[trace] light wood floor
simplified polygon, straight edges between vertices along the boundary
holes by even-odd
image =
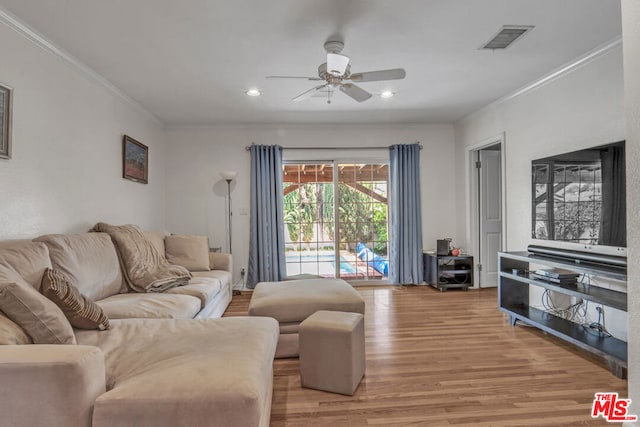
[[[357,288],[366,301],[366,375],[353,397],[300,388],[297,359],[274,360],[274,387],[271,426],[348,425],[413,425],[534,426],[607,425],[602,419],[594,420],[589,416],[595,391],[619,392],[622,397],[627,397],[627,382],[614,377],[601,361],[535,329],[524,326],[512,327],[497,309],[496,290],[452,290],[442,293],[430,287],[391,287]],[[251,293],[235,296],[225,316],[246,315]]]

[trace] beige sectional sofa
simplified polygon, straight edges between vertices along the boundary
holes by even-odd
[[[117,253],[108,235],[100,232],[72,235],[48,235],[29,241],[0,242],[0,287],[11,281],[40,290],[43,273],[49,268],[64,272],[76,285],[79,291],[97,303],[109,317],[110,327],[107,331],[73,329],[76,344],[35,344],[29,335],[0,311],[0,344],[0,352],[0,426],[264,426],[269,424],[272,386],[272,364],[278,337],[278,322],[266,317],[220,318],[231,298],[231,259],[229,255],[210,253],[210,270],[193,271],[190,283],[162,293],[132,293],[126,287]],[[146,233],[160,253],[164,254],[164,233]]]

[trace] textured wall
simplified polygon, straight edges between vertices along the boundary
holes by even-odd
[[[531,160],[625,139],[623,59],[622,47],[618,46],[582,66],[547,83],[529,92],[503,102],[491,104],[456,123],[456,154],[458,169],[464,166],[468,147],[504,132],[506,143],[506,200],[507,250],[514,251],[524,250],[531,242]],[[470,209],[466,197],[469,180],[459,179],[457,191],[458,234],[470,240],[471,234],[468,226]],[[627,339],[627,313],[606,307],[606,327],[618,338]],[[531,287],[531,305],[541,306],[541,288]],[[598,318],[592,303],[589,314],[593,320]],[[613,287],[624,290],[624,286],[614,282]],[[629,184],[628,192],[634,187]]]
[[[391,144],[421,142],[425,148],[421,151],[423,238],[425,249],[435,247],[435,239],[446,236],[455,238],[454,194],[456,177],[454,162],[454,146],[453,127],[449,125],[338,126],[299,125],[293,126],[220,127],[214,128],[169,129],[167,158],[171,159],[167,166],[167,225],[169,230],[176,232],[207,234],[214,246],[225,246],[226,238],[226,184],[219,175],[222,170],[238,170],[237,180],[231,185],[234,211],[233,230],[233,249],[236,274],[247,265],[249,234],[249,217],[241,213],[249,211],[249,180],[250,156],[244,147],[254,142],[260,144],[279,144],[285,147],[298,146],[312,147],[333,146],[387,146]],[[336,156],[336,152],[323,150],[285,150],[284,159],[309,160],[327,160]],[[388,160],[388,150],[357,150],[341,157],[357,162],[382,158]]]
[[[458,168],[464,165],[467,147],[504,132],[506,140],[507,232],[508,250],[524,250],[531,241],[531,160],[552,155],[625,139],[622,58],[622,50],[619,46],[580,68],[530,92],[501,103],[491,104],[456,123],[456,152]],[[458,183],[458,227],[459,233],[470,238],[465,215],[468,211],[465,189],[468,181],[460,179]]]
[[[0,23],[0,81],[14,88],[13,117],[13,159],[0,161],[0,240],[33,237],[41,234],[85,231],[98,220],[116,223],[137,223],[147,228],[163,228],[165,220],[164,128],[116,95],[56,57]],[[150,151],[149,172],[149,184],[145,185],[122,179],[122,157],[121,140],[123,132],[149,146]]]
[[[627,140],[627,212],[628,224],[627,231],[629,271],[628,307],[629,315],[628,321],[629,325],[628,355],[629,361],[629,380],[628,384],[629,396],[632,400],[632,413],[640,415],[640,330],[638,326],[640,322],[640,193],[639,189],[640,179],[640,0],[622,0],[622,15],[623,25],[625,105]]]

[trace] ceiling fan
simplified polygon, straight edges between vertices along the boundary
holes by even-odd
[[[372,97],[372,94],[353,83],[356,82],[366,82],[392,80],[404,79],[406,75],[405,70],[401,68],[355,73],[351,73],[350,66],[350,57],[340,54],[345,45],[340,41],[326,41],[324,47],[327,52],[327,61],[318,67],[318,77],[278,76],[267,76],[268,79],[306,79],[312,81],[323,81],[323,83],[308,90],[298,95],[291,100],[298,101],[306,99],[319,92],[326,91],[328,97],[327,102],[331,104],[331,98],[333,91],[337,88],[343,93],[359,102],[365,101]]]

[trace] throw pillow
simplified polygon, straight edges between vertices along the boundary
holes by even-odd
[[[3,314],[0,312],[0,345],[21,345],[34,343],[33,341],[22,328]]]
[[[109,329],[109,320],[102,308],[85,296],[81,294],[78,290],[63,273],[52,269],[47,269],[43,277],[42,282],[41,292],[58,306],[62,311],[73,327],[90,330],[95,329],[104,330]]]
[[[206,236],[186,235],[174,235],[165,236],[166,257],[169,263],[182,266],[191,271],[209,271],[210,269],[208,238]]]
[[[10,319],[22,328],[31,338],[35,344],[77,344],[71,325],[58,307],[30,285],[18,279],[16,280],[0,280],[0,310]]]
[[[165,238],[169,233],[162,231],[143,231],[144,236],[148,239],[157,250],[161,257],[166,258],[165,242]]]

